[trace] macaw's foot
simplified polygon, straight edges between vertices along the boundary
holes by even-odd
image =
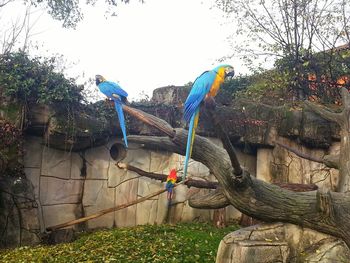
[[[111,106],[114,107],[114,101],[107,98],[106,100],[105,98],[105,103],[107,106]]]

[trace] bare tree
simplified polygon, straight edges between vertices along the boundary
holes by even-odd
[[[274,0],[270,1],[260,0],[241,0],[235,1],[217,0],[217,5],[230,15],[231,14],[237,25],[233,40],[233,46],[237,54],[242,54],[249,65],[256,65],[256,60],[258,57],[280,59],[277,65],[289,71],[291,88],[297,92],[300,99],[304,99],[308,92],[307,75],[303,74],[306,66],[310,70],[315,71],[315,63],[311,63],[315,54],[324,53],[324,60],[328,61],[328,65],[332,65],[333,57],[337,53],[329,51],[342,44],[349,43],[349,31],[350,9],[347,0]],[[243,44],[234,42],[237,36],[244,39]],[[327,72],[330,76],[332,73]]]
[[[14,0],[0,0],[0,8],[4,7],[5,6]]]
[[[30,38],[35,34],[33,31],[35,25],[40,18],[40,14],[33,19],[32,21],[32,17],[34,13],[32,10],[31,5],[26,5],[24,10],[24,14],[13,19],[12,17],[10,21],[1,21],[8,26],[3,27],[0,31],[0,38],[1,54],[6,54],[18,49],[22,51],[28,51],[30,44]],[[0,9],[0,12],[5,12],[5,9]],[[6,8],[5,4],[3,8]],[[1,19],[5,20],[4,18]]]
[[[95,5],[98,0],[85,0],[87,1],[71,0],[60,1],[54,0],[21,0],[23,1],[18,1],[30,6],[39,7],[43,9],[54,19],[62,22],[62,26],[66,28],[75,28],[78,23],[83,19],[83,13],[81,8],[83,4],[90,5]],[[106,13],[111,15],[115,15],[115,9],[121,2],[126,4],[130,2],[130,0],[105,0],[106,8]],[[10,3],[15,1],[13,0],[0,0],[0,8],[7,6]],[[139,2],[143,3],[143,0],[139,0]]]

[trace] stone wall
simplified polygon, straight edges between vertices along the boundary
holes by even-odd
[[[46,147],[41,137],[28,136],[26,139],[24,163],[26,176],[33,186],[34,195],[37,203],[38,221],[42,233],[48,227],[95,213],[101,210],[123,204],[157,191],[164,188],[164,183],[140,176],[136,173],[120,169],[115,165],[115,161],[110,156],[110,148],[116,141],[111,139],[107,145],[88,149],[82,152],[68,152]],[[141,224],[152,224],[184,222],[196,220],[209,222],[213,220],[213,211],[190,208],[187,201],[191,196],[208,190],[202,189],[189,188],[181,185],[175,189],[175,197],[172,201],[173,205],[169,211],[165,193],[152,199],[124,209],[119,211],[110,213],[98,218],[88,221],[83,225],[72,226],[75,230],[88,229],[133,226]],[[169,174],[170,169],[175,168],[181,172],[183,165],[184,157],[170,152],[148,151],[137,145],[131,143],[125,157],[122,161],[149,172]],[[188,170],[189,176],[215,180],[204,165],[191,160]],[[256,156],[239,153],[239,157],[242,163],[254,174],[256,173]],[[227,207],[225,213],[226,221],[240,219],[240,213],[232,207]]]
[[[266,224],[256,225],[238,230],[225,236],[221,242],[217,254],[216,263],[266,263],[270,262],[291,263],[298,263],[302,262],[309,263],[313,263],[318,262],[322,263],[349,262],[350,255],[350,251],[344,242],[332,236],[321,233],[316,231],[291,224],[276,223]]]
[[[103,209],[126,203],[164,188],[164,183],[142,177],[133,172],[123,170],[118,168],[110,155],[110,148],[116,141],[111,139],[107,145],[88,149],[82,152],[68,152],[55,149],[45,146],[42,137],[27,136],[26,140],[24,162],[26,176],[32,185],[37,206],[38,222],[42,233],[48,227],[95,213]],[[116,212],[110,213],[98,218],[88,221],[83,225],[75,225],[74,229],[92,229],[106,227],[115,227],[133,226],[141,224],[158,224],[167,222],[176,223],[196,220],[201,221],[212,221],[214,211],[194,209],[188,206],[187,200],[193,195],[208,191],[180,186],[176,189],[172,207],[169,211],[165,194]],[[238,156],[243,166],[260,179],[272,182],[307,183],[314,183],[322,187],[333,188],[337,178],[337,170],[326,168],[321,164],[302,159],[280,147],[270,148],[257,148],[256,155],[244,153],[238,149]],[[173,167],[181,172],[183,165],[184,157],[170,152],[152,151],[145,150],[139,145],[131,144],[123,161],[146,171],[167,174]],[[190,176],[216,180],[204,165],[191,160],[188,171]],[[325,154],[325,150],[311,150],[287,139],[279,138],[283,143],[296,148],[305,153],[318,156]],[[240,219],[240,213],[232,207],[227,207],[225,213],[227,221]],[[336,152],[336,144],[330,149]],[[213,139],[216,143],[220,143],[217,139]]]

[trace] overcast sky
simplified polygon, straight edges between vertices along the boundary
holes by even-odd
[[[52,20],[48,14],[42,14],[32,31],[37,34],[30,39],[42,45],[37,53],[50,55],[56,53],[63,54],[68,63],[67,74],[72,77],[80,76],[79,82],[85,81],[97,74],[103,75],[109,80],[117,82],[128,92],[130,98],[136,98],[142,91],[150,96],[155,88],[170,85],[182,85],[192,81],[205,70],[210,69],[219,64],[218,59],[230,53],[230,48],[226,38],[234,30],[234,26],[226,21],[224,14],[219,10],[212,8],[212,1],[188,0],[146,0],[143,5],[134,0],[130,5],[119,5],[116,16],[106,18],[105,11],[105,6],[84,7],[84,20],[80,22],[75,30],[62,28],[59,22]],[[226,62],[234,66],[237,73],[246,73],[237,59],[234,58]],[[12,20],[19,11],[18,4],[8,5],[6,14],[11,14]],[[39,12],[32,16],[32,22]],[[5,16],[1,13],[2,24]]]

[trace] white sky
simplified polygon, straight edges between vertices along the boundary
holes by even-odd
[[[120,4],[117,9],[118,15],[113,17],[105,16],[106,6],[84,7],[84,20],[79,23],[76,30],[62,28],[59,22],[54,21],[45,12],[31,32],[38,33],[30,39],[42,43],[42,47],[38,50],[38,54],[63,54],[69,65],[67,75],[71,77],[80,76],[79,82],[86,81],[98,74],[105,76],[108,80],[118,82],[129,94],[130,99],[135,99],[142,91],[151,96],[154,89],[160,87],[170,85],[182,85],[192,81],[205,70],[210,69],[220,63],[216,60],[230,53],[230,47],[226,38],[234,30],[234,26],[227,23],[222,12],[211,7],[213,1],[187,0],[146,0],[146,4],[141,4],[134,0],[128,5]],[[233,59],[225,62],[234,66],[237,73],[246,73],[238,59]],[[13,19],[18,11],[18,2],[7,7],[11,12],[5,12]],[[1,14],[2,24],[5,17]]]

